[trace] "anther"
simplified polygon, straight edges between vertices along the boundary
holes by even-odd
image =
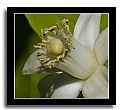
[[[65,27],[66,24],[68,24],[69,20],[67,19],[63,19],[62,23]]]
[[[58,26],[53,26],[49,28],[49,31],[52,31],[56,29],[57,27]]]
[[[42,49],[42,47],[40,46],[33,45],[35,46],[32,47]]]

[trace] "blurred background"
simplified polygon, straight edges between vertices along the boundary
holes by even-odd
[[[34,50],[33,45],[37,43],[40,39],[34,32],[29,25],[27,20],[25,16],[22,14],[16,14],[15,17],[15,64],[16,62],[15,71],[15,97],[18,98],[36,97],[40,97],[39,94],[39,93],[37,89],[37,85],[36,85],[39,79],[38,80],[36,79],[42,76],[38,74],[32,75],[22,75],[22,70],[25,63],[28,58],[32,53]]]

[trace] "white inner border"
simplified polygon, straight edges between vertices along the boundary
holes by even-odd
[[[14,99],[56,99],[56,98],[16,98],[15,95],[15,15],[18,14],[81,14],[79,13],[14,13]],[[69,98],[72,99],[109,99],[109,13],[100,13],[103,14],[108,14],[108,98]],[[98,12],[97,14],[99,14]],[[57,100],[58,99],[59,99],[58,97]],[[64,99],[63,97],[62,99]],[[95,12],[95,14],[96,14],[96,13]],[[60,99],[61,99],[62,98],[60,98]]]

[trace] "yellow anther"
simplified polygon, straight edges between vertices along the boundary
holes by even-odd
[[[52,31],[56,29],[57,27],[58,26],[53,26],[49,28],[49,31]]]
[[[68,36],[67,39],[73,38],[72,37],[72,36]]]
[[[44,66],[48,68],[52,68],[54,66],[52,62],[53,61],[50,61],[44,64]]]
[[[62,24],[64,25],[68,24],[69,20],[67,19],[63,19]]]
[[[50,59],[51,58],[46,58],[44,61],[44,63],[49,61]]]
[[[42,42],[46,44],[50,42],[46,40],[42,40]]]
[[[66,45],[69,46],[72,44],[72,40],[71,42],[70,38],[66,38]]]
[[[45,53],[43,52],[38,52],[37,54],[38,56],[43,55],[45,55]]]
[[[59,62],[59,60],[57,59],[52,60],[56,63],[57,62]]]
[[[40,46],[33,45],[35,46],[32,47],[42,49],[42,47]]]

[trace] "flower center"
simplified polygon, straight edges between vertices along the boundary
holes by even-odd
[[[36,48],[38,48],[44,50],[44,52],[38,52],[37,55],[38,58],[42,63],[45,68],[50,68],[55,67],[55,63],[58,63],[62,61],[68,56],[70,52],[70,48],[72,43],[71,39],[72,37],[72,35],[69,28],[68,23],[68,19],[64,19],[62,22],[62,24],[64,28],[61,28],[59,24],[58,24],[55,26],[53,26],[49,28],[41,29],[41,35],[44,39],[41,43],[37,43],[39,44],[34,46]],[[51,32],[53,37],[51,37],[48,35],[46,35],[50,32]]]
[[[47,45],[46,47],[48,52],[53,55],[61,55],[63,52],[64,47],[62,41],[61,40],[57,38],[53,38]]]

